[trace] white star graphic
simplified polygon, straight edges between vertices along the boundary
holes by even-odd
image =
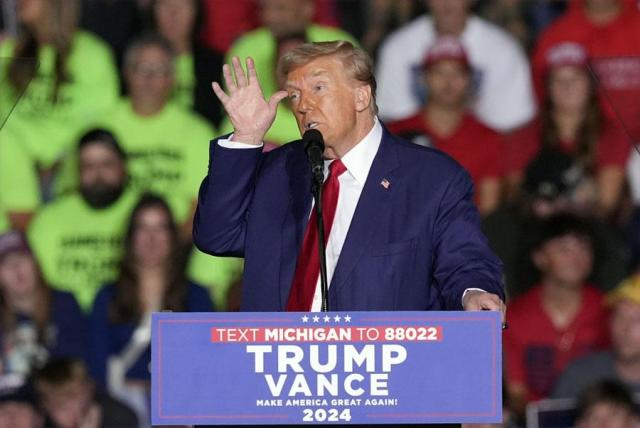
[[[319,322],[319,318],[318,316],[314,316],[312,319],[314,323],[315,323]]]
[[[335,323],[336,322],[339,322],[341,319],[342,318],[338,315],[337,314],[334,318]]]
[[[305,315],[302,318],[302,322],[305,323],[307,323],[309,319],[309,317]]]
[[[351,321],[351,317],[348,315],[344,316],[343,318],[345,322],[349,322]]]
[[[325,315],[324,318],[323,317],[325,323],[326,323],[330,322],[331,318],[329,316]]]

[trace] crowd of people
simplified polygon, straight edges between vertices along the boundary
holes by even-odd
[[[509,326],[504,335],[505,426],[522,426],[528,405],[549,398],[575,399],[578,426],[598,426],[598,418],[619,418],[622,428],[636,423],[633,394],[640,394],[640,156],[633,145],[640,141],[640,8],[636,0],[509,1],[493,0],[3,0],[0,15],[0,427],[53,427],[149,426],[149,314],[155,311],[232,311],[240,308],[242,260],[208,256],[193,247],[191,232],[200,183],[207,172],[208,141],[234,130],[210,84],[222,81],[222,65],[234,56],[252,57],[266,99],[282,88],[277,76],[278,58],[305,42],[346,40],[368,51],[376,63],[378,119],[394,134],[447,153],[466,169],[474,183],[476,203],[490,246],[503,261]],[[301,137],[289,103],[283,101],[265,138],[265,152]]]

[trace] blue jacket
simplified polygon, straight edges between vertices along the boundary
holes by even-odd
[[[462,167],[440,151],[419,146],[391,135],[385,129],[343,246],[329,290],[330,310],[462,310],[461,299],[464,289],[476,287],[497,294],[504,299],[501,262],[490,250],[480,230],[478,213],[473,203],[471,179]],[[204,252],[216,255],[244,256],[245,260],[242,307],[246,311],[285,311],[299,250],[311,208],[310,170],[301,141],[293,142],[265,154],[259,149],[230,149],[219,146],[215,140],[210,143],[210,161],[208,174],[201,185],[194,223],[194,243]],[[389,186],[380,184],[386,179]]]

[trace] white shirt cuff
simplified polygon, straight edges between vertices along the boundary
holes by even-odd
[[[232,141],[233,134],[231,134],[228,139],[222,139],[218,140],[219,146],[231,149],[253,149],[263,147],[264,143],[257,145],[235,141]]]
[[[486,292],[488,291],[478,288],[467,288],[463,293],[461,301],[461,302],[464,309],[464,299],[466,295],[469,291],[478,291],[487,293]]]

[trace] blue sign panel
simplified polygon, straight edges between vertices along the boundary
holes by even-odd
[[[158,313],[153,315],[152,346],[152,424],[157,425],[262,425],[313,424],[361,424],[498,422],[502,420],[501,385],[501,320],[498,312],[332,312],[327,313]]]

